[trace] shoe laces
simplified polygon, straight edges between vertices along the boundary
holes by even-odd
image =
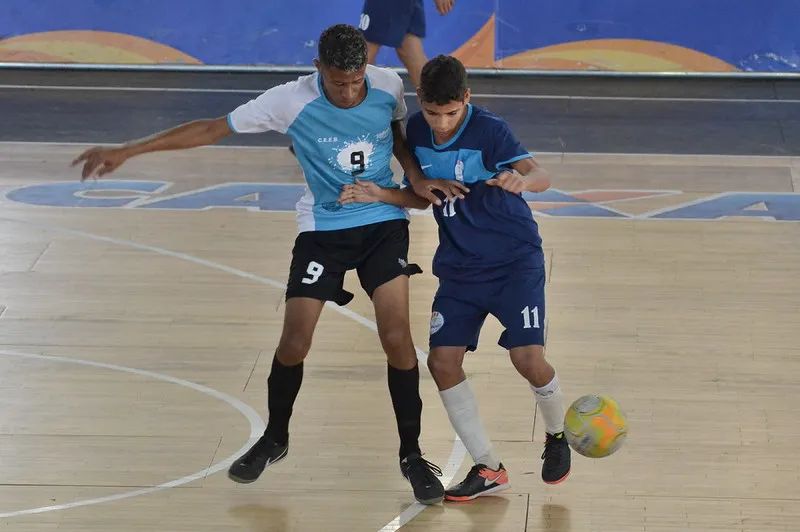
[[[546,432],[546,439],[544,448],[543,452],[541,456],[542,459],[553,458],[559,458],[559,452],[558,450],[559,446],[565,443],[565,436],[561,432],[562,436],[559,439],[556,435],[552,435]]]
[[[412,468],[418,469],[423,471],[426,478],[428,478],[432,475],[439,477],[443,476],[442,470],[436,465],[426,460],[420,456],[420,457],[409,461],[409,467]]]
[[[475,464],[470,470],[465,478],[463,482],[467,482],[480,475],[480,472],[486,467],[481,464]]]

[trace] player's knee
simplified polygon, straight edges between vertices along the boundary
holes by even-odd
[[[540,365],[545,362],[543,346],[531,345],[522,347],[512,348],[509,353],[513,362],[523,363],[527,365],[535,366]]]
[[[461,368],[459,363],[451,357],[438,356],[432,352],[427,359],[427,365],[430,372],[437,381],[442,380],[447,380],[450,376],[458,374]]]
[[[408,327],[401,324],[396,324],[391,327],[379,332],[380,339],[385,352],[390,355],[395,353],[408,351],[410,346],[413,352],[413,344]]]
[[[279,346],[277,350],[276,355],[281,363],[285,365],[296,365],[303,361],[309,352],[311,345],[311,340],[302,337],[294,336],[289,338],[281,338]]]
[[[400,46],[396,50],[397,56],[403,61],[418,59],[424,55],[420,39],[414,36],[407,35]]]
[[[544,381],[548,381],[552,378],[553,368],[545,358],[542,346],[527,346],[529,347],[518,349],[513,349],[510,354],[513,364],[518,370],[518,371],[532,382],[538,383]]]

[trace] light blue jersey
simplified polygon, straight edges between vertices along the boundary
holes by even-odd
[[[325,96],[318,73],[301,77],[295,81],[274,87],[228,114],[229,125],[235,133],[257,133],[272,130],[287,134],[292,138],[295,151],[307,183],[306,193],[297,204],[297,217],[300,232],[346,229],[389,220],[408,218],[405,209],[383,203],[358,203],[342,205],[337,201],[344,184],[353,184],[355,179],[372,181],[382,187],[396,187],[390,166],[393,150],[392,121],[405,119],[406,110],[403,85],[399,76],[393,71],[368,65],[366,72],[367,96],[358,106],[347,109],[336,107]]]

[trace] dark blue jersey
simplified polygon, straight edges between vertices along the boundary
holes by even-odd
[[[408,143],[426,177],[462,181],[471,189],[464,200],[444,201],[441,207],[433,206],[435,218],[439,226],[439,245],[433,261],[433,272],[438,278],[474,282],[488,281],[508,275],[514,271],[542,267],[544,262],[538,226],[526,201],[521,196],[484,183],[515,162],[533,156],[517,141],[505,120],[483,109],[469,104],[464,122],[452,139],[441,145],[436,144],[431,130],[421,113],[414,114],[409,120],[407,128]]]

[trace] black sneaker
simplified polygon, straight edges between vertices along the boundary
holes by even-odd
[[[230,467],[228,471],[228,477],[232,480],[238,483],[251,483],[258,479],[261,474],[266,467],[279,461],[286,457],[288,450],[288,444],[283,445],[275,442],[267,436],[264,435],[253,445],[249,451],[235,461]]]
[[[555,434],[546,433],[546,439],[544,451],[541,457],[544,461],[542,467],[542,478],[545,483],[552,484],[557,484],[565,480],[569,474],[571,462],[569,445],[564,436],[563,432]]]
[[[405,478],[409,481],[412,486],[415,498],[419,502],[423,504],[429,505],[438,503],[442,501],[444,496],[444,489],[437,476],[441,476],[442,472],[440,468],[424,459],[418,453],[413,453],[402,459],[400,463],[401,472]]]
[[[497,470],[493,470],[482,464],[475,464],[471,469],[464,480],[452,488],[445,491],[445,499],[448,501],[469,501],[481,496],[487,495],[504,490],[510,487],[508,476],[506,471],[501,463]]]

